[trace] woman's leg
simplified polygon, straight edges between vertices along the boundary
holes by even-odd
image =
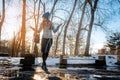
[[[52,43],[52,39],[47,39],[43,38],[42,41],[42,60],[43,58],[42,68],[45,68],[47,71],[46,65],[46,61],[49,54],[49,51],[51,47]]]
[[[46,39],[44,38],[42,38],[41,48],[42,54],[42,61],[43,59],[42,68],[44,64],[45,66],[46,64],[45,60],[46,62],[45,57],[45,51],[46,43]]]
[[[46,61],[49,54],[50,49],[52,45],[52,39],[48,39],[47,42],[47,43],[45,51],[45,59]]]

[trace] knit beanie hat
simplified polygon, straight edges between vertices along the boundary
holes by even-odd
[[[43,17],[48,19],[50,15],[50,14],[51,13],[48,12],[44,13],[42,17]]]

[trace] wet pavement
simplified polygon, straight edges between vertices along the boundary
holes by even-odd
[[[96,66],[83,65],[78,67],[79,66],[73,66],[75,67],[71,66],[71,67],[69,66],[65,68],[59,68],[59,65],[48,65],[48,69],[50,73],[51,74],[46,74],[41,68],[41,64],[37,65],[33,65],[32,67],[26,67],[22,68],[19,64],[16,64],[12,65],[10,61],[7,59],[8,60],[2,59],[0,61],[0,80],[120,80],[120,66],[116,66],[112,67],[104,66],[100,67],[98,66],[94,67]],[[18,62],[17,60],[19,59],[15,59],[14,62],[14,63]],[[3,63],[4,61],[4,65]]]
[[[30,69],[25,69],[27,70],[20,68],[22,67],[16,66],[9,66],[4,65],[0,66],[0,80],[120,80],[120,71],[119,67],[113,67],[101,68],[81,67],[69,67],[65,69],[64,68],[62,69],[58,67],[54,66],[56,67],[52,66],[48,66],[48,71],[49,69],[50,74],[46,74],[41,68],[40,65],[36,66],[34,66],[34,67]]]

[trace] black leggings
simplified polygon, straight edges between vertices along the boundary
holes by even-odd
[[[46,64],[46,60],[49,54],[49,51],[51,47],[53,40],[52,38],[42,38],[41,48],[42,54],[43,64]]]

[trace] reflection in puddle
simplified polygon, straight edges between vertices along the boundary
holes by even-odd
[[[45,80],[46,79],[48,75],[39,67],[38,66],[35,70],[35,72],[33,76],[33,79],[38,80]]]
[[[47,74],[40,69],[42,68],[36,68],[35,72],[31,71],[21,71],[17,69],[18,70],[12,69],[14,70],[10,69],[12,70],[8,69],[3,71],[3,74],[0,74],[0,80],[77,80],[77,78],[71,74],[67,72],[66,73],[64,72],[51,72],[51,74]]]
[[[33,72],[28,71],[30,72],[23,72],[19,71],[19,67],[18,69],[14,68],[10,68],[8,69],[7,69],[0,71],[1,72],[0,75],[0,80],[19,80],[17,79],[21,80],[25,80],[29,78],[31,78],[31,77],[33,74]]]
[[[116,77],[120,75],[120,74],[116,75],[112,75],[109,77],[110,73],[109,71],[109,73],[101,70],[97,70],[99,71],[98,73],[96,68],[96,72],[94,68],[89,69],[91,68],[86,69],[88,68],[76,68],[76,71],[74,67],[73,69],[71,68],[64,69],[50,68],[50,70],[51,74],[47,74],[40,68],[42,67],[36,67],[34,71],[23,71],[19,70],[22,68],[18,67],[6,68],[1,67],[3,68],[0,68],[0,80],[98,80],[102,78],[113,78],[115,79],[116,78],[120,79],[120,77]]]

